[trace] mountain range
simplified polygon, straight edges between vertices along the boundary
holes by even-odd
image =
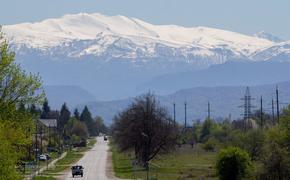
[[[84,101],[91,100],[99,103],[101,107],[111,102],[116,102],[120,99],[127,99],[145,92],[152,91],[161,96],[171,94],[180,90],[199,87],[230,86],[255,86],[265,84],[270,84],[290,80],[290,74],[288,70],[290,66],[290,41],[284,40],[272,34],[262,31],[253,35],[247,35],[230,31],[206,27],[186,27],[174,25],[154,25],[139,19],[122,16],[108,16],[96,13],[91,14],[81,13],[65,15],[59,18],[47,19],[40,22],[15,24],[2,26],[2,30],[11,47],[16,53],[16,61],[27,71],[40,74],[45,86],[62,85],[58,93],[62,94],[69,89],[79,88],[78,92],[86,91]],[[77,97],[72,97],[71,106],[86,103]],[[55,105],[61,104],[58,101]]]
[[[231,120],[243,118],[244,109],[239,107],[245,103],[241,99],[245,96],[246,86],[219,86],[215,87],[199,87],[180,90],[171,94],[163,96],[156,96],[161,105],[167,108],[173,118],[173,103],[176,103],[176,120],[182,124],[184,121],[184,103],[187,102],[187,115],[188,123],[192,123],[193,120],[199,120],[203,121],[207,116],[208,101],[210,102],[211,110],[211,117],[217,120],[220,118],[226,118],[230,116]],[[280,105],[281,111],[290,101],[290,81],[281,83],[261,85],[257,86],[251,86],[250,91],[253,98],[252,103],[253,106],[252,113],[260,109],[260,98],[263,97],[263,111],[271,115],[271,102],[273,97],[274,103],[274,110],[276,110],[275,95],[276,84],[279,88]],[[101,115],[106,121],[106,123],[110,124],[114,116],[133,102],[134,98],[121,100],[104,102],[91,102],[86,104],[92,111],[94,115]],[[78,105],[79,109],[85,105]]]
[[[232,59],[242,59],[247,58],[256,61],[270,60],[281,53],[289,53],[285,48],[289,50],[285,43],[279,44],[281,40],[270,34],[263,32],[258,33],[253,36],[245,35],[229,31],[205,27],[185,27],[174,25],[154,25],[135,18],[131,18],[122,16],[107,16],[100,14],[93,14],[79,13],[81,14],[66,15],[57,19],[48,19],[41,22],[33,23],[24,23],[20,24],[3,26],[3,30],[12,45],[19,54],[31,53],[29,51],[37,52],[41,55],[48,55],[55,58],[63,56],[75,59],[81,59],[90,56],[98,57],[105,61],[116,58],[120,58],[129,60],[133,62],[138,61],[148,62],[153,58],[164,58],[196,64],[219,64]],[[274,46],[276,50],[276,54],[271,53],[271,57],[262,58],[261,54],[265,54],[268,49],[273,49]]]

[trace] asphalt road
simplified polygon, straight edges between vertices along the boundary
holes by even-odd
[[[89,180],[116,180],[116,178],[110,177],[108,177],[106,172],[107,170],[107,162],[109,146],[108,147],[108,142],[103,140],[103,137],[97,137],[97,142],[93,148],[87,152],[85,154],[75,165],[82,165],[84,168],[84,177],[76,176],[73,178],[70,170],[65,179]]]

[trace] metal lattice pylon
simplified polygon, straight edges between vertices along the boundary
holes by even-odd
[[[244,120],[248,120],[252,117],[252,113],[251,109],[255,106],[252,106],[251,101],[252,100],[255,98],[252,98],[250,92],[250,88],[248,87],[247,86],[246,91],[244,97],[240,99],[244,101],[244,104],[241,106],[240,107],[244,109],[244,114],[243,112]]]

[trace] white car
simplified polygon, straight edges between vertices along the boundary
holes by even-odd
[[[47,160],[47,156],[44,154],[42,154],[39,156],[39,160],[42,161],[46,161]]]

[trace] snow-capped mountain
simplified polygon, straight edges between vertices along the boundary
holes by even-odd
[[[272,60],[284,62],[286,61],[290,62],[290,41],[286,41],[286,42],[277,43],[272,46],[269,47],[261,50],[256,53],[255,52],[252,56],[253,59],[262,59],[266,61]]]
[[[264,31],[261,31],[253,35],[256,37],[272,41],[273,42],[282,42],[284,41],[280,38],[276,36],[271,34]]]
[[[88,56],[100,57],[101,59],[122,58],[133,60],[140,59],[147,60],[153,58],[167,58],[172,59],[181,58],[190,63],[201,63],[205,60],[205,64],[219,64],[231,59],[245,59],[257,53],[262,49],[270,48],[276,43],[260,35],[255,37],[218,29],[203,27],[197,27],[189,28],[173,25],[153,25],[135,18],[130,18],[122,16],[107,16],[99,14],[93,14],[79,13],[81,14],[67,15],[57,19],[48,19],[41,22],[33,23],[24,23],[20,24],[3,26],[3,30],[12,45],[16,49],[19,54],[31,53],[32,50],[43,55],[58,56],[65,56],[73,58],[82,58]],[[265,60],[263,59],[252,59],[255,60]]]
[[[229,74],[237,73],[228,66],[219,67],[219,64],[223,64],[229,61],[235,62],[246,61],[260,63],[267,61],[284,62],[288,63],[290,58],[290,42],[288,41],[278,43],[264,33],[255,36],[251,36],[229,31],[205,27],[185,27],[174,25],[154,25],[135,18],[130,18],[122,16],[107,16],[99,14],[93,14],[79,13],[81,14],[66,15],[60,18],[46,20],[34,23],[26,23],[11,25],[4,25],[2,29],[11,46],[16,51],[16,58],[27,71],[39,73],[46,85],[76,85],[88,90],[99,100],[118,99],[136,95],[149,89],[142,85],[155,78],[159,81],[153,84],[161,85],[164,80],[156,77],[168,74],[177,74],[181,84],[195,84],[190,75],[185,79],[183,73],[201,70],[216,65],[220,71],[230,72]],[[211,81],[212,75],[221,77],[220,73],[213,73],[193,73],[194,78],[205,83]],[[263,76],[253,73],[252,77],[258,82]],[[270,83],[281,80],[285,78],[276,76]],[[258,72],[260,66],[256,65],[251,72]],[[183,88],[175,82],[174,89]],[[246,80],[240,81],[246,84],[253,80]],[[217,71],[216,68],[209,68],[209,71]],[[234,76],[230,75],[231,80],[235,81]],[[150,90],[158,89],[150,86]],[[168,88],[166,92],[172,91]],[[221,83],[218,85],[227,85]]]

